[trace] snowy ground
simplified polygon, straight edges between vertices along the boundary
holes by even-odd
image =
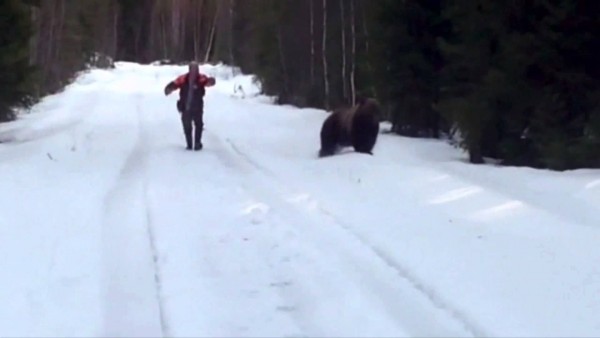
[[[249,77],[231,77],[227,67],[204,67],[205,71],[218,77],[218,86],[207,90],[203,152],[186,152],[174,94],[166,98],[161,91],[166,83],[186,69],[173,66],[143,66],[121,62],[115,71],[91,71],[61,93],[44,99],[31,114],[0,129],[0,230],[0,336],[517,336],[599,336],[600,328],[600,172],[588,170],[560,173],[537,170],[468,165],[460,152],[441,142],[381,135],[373,157],[350,152],[326,159],[316,159],[319,129],[326,115],[323,111],[269,105],[267,98],[258,97]],[[237,84],[243,85],[246,97],[232,91]]]

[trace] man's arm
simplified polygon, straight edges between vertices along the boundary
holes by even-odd
[[[174,80],[168,83],[164,89],[164,93],[168,96],[171,92],[177,89],[180,89],[183,84],[185,83],[187,76],[187,74],[183,74],[185,75],[181,75]]]
[[[199,74],[198,80],[198,84],[205,87],[211,87],[215,85],[216,81],[214,77],[209,77],[203,74]]]

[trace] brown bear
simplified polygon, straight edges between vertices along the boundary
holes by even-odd
[[[339,108],[335,110],[327,117],[323,123],[320,135],[321,141],[321,146],[318,157],[322,157],[334,155],[339,148],[352,146],[356,152],[373,155],[372,151],[376,143],[379,132],[379,119],[381,111],[380,105],[375,99],[367,98],[358,98],[355,106],[347,108]]]

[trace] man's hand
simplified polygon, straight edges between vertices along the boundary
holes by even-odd
[[[169,83],[165,88],[165,95],[167,95],[167,96],[172,93],[175,89],[175,84],[173,84],[173,82]]]
[[[207,86],[211,86],[215,85],[216,81],[214,77],[208,77],[207,82]]]

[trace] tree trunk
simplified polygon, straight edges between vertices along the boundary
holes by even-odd
[[[29,62],[31,65],[35,64],[35,57],[37,54],[37,41],[39,41],[39,32],[37,28],[36,30],[38,19],[38,9],[32,6],[29,8],[30,12],[30,19],[32,23],[32,27],[34,27],[32,35],[29,42],[29,49],[30,47],[29,56]]]
[[[54,45],[57,40],[55,37],[56,29],[56,19],[55,21],[56,16],[55,12],[56,6],[56,1],[47,1],[46,3],[51,7],[51,11],[46,14],[49,16],[50,20],[48,32],[48,39],[42,42],[47,46],[45,54],[42,62],[41,62],[45,79],[46,81],[50,75],[51,77],[51,65],[54,64],[53,55]]]
[[[234,48],[233,46],[235,42],[234,35],[234,21],[235,9],[234,11],[235,5],[234,0],[230,0],[229,7],[229,28],[230,32],[229,39],[229,61],[231,66],[235,66]]]
[[[163,58],[170,58],[170,55],[167,40],[167,24],[165,14],[163,10],[160,15],[161,21],[161,42],[163,53]]]
[[[345,15],[344,2],[345,0],[340,0],[340,9],[341,13],[340,17],[341,27],[341,36],[342,58],[342,86],[343,100],[346,101],[348,97],[347,92],[347,87],[346,82],[347,84],[346,74],[347,62],[346,58],[347,54],[346,49],[346,45],[345,22]]]
[[[57,24],[58,24],[57,33],[56,47],[54,50],[54,56],[51,58],[56,61],[61,60],[61,52],[65,46],[64,43],[65,37],[67,33],[65,30],[66,10],[66,5],[64,0],[57,0],[60,7]],[[55,62],[53,65],[53,72],[55,84],[53,90],[58,90],[62,84],[64,78],[66,77],[64,73],[65,71],[62,66],[60,62]]]
[[[351,100],[353,106],[356,102],[356,86],[355,82],[356,68],[356,32],[355,25],[356,21],[355,19],[354,0],[350,0],[351,31],[352,39],[352,52],[351,71],[351,75],[350,79],[351,85]]]
[[[328,73],[326,52],[327,30],[327,0],[323,0],[323,23],[322,46],[322,59],[323,65],[324,87],[324,95],[325,93],[324,103],[325,109],[329,110],[329,88]]]
[[[277,37],[278,41],[279,57],[282,71],[283,75],[284,87],[284,101],[288,100],[290,91],[289,88],[289,78],[287,69],[286,65],[286,61],[284,55],[283,37],[282,28],[280,24],[278,30],[278,35]]]
[[[314,24],[314,16],[313,1],[315,0],[309,0],[310,20],[310,32],[311,46],[310,73],[310,81],[311,85],[315,83],[315,47]]]
[[[186,58],[187,56],[186,54],[187,52],[185,48],[186,44],[186,38],[187,36],[186,31],[189,27],[188,22],[189,21],[185,16],[185,6],[184,8],[185,3],[182,1],[178,2],[172,2],[177,3],[184,4],[177,7],[179,22],[178,23],[178,39],[177,43],[174,47],[176,48],[178,54],[178,58]],[[202,5],[202,0],[200,0],[200,1]],[[193,33],[192,36],[193,38]]]
[[[370,43],[369,45],[370,37],[367,22],[365,5],[365,1],[361,1],[362,7],[361,6],[362,18],[362,26],[365,44],[365,60],[367,71],[371,77],[371,81],[369,81],[371,89],[371,93],[374,97],[378,97],[377,93],[377,89],[373,83],[373,69],[371,61],[370,50]]]
[[[200,28],[200,9],[198,8],[194,8],[193,13],[193,20],[192,24],[193,34],[192,32],[193,38],[193,59],[194,61],[198,60],[200,53],[200,46],[199,42],[200,38],[199,36]],[[199,7],[201,8],[202,4],[202,2]]]
[[[112,45],[113,57],[116,58],[118,54],[118,44],[119,32],[118,30],[120,18],[119,14],[119,8],[117,4],[115,3],[113,8],[113,12],[114,16],[113,17],[113,38]]]
[[[180,30],[181,22],[179,7],[176,3],[172,3],[171,12],[171,46],[172,48],[179,45]]]
[[[215,33],[218,14],[218,6],[215,12],[209,38],[207,47],[204,59],[204,63],[208,63],[211,53],[212,55],[212,51],[214,44],[214,39]]]
[[[478,147],[473,147],[468,150],[469,155],[469,159],[471,163],[476,164],[483,164],[484,162],[483,155],[482,157],[481,149]]]
[[[204,21],[203,14],[205,7],[208,8],[210,4],[205,4],[207,3],[203,0],[199,2],[198,7],[196,10],[197,20],[195,24],[194,28],[198,35],[196,40],[195,41],[197,50],[196,53],[197,53],[194,57],[196,61],[198,61],[200,57],[201,51],[201,42],[203,38],[201,37],[200,32],[202,32],[202,25]],[[210,48],[211,47],[207,46],[206,49]],[[209,40],[208,38],[207,41]]]

